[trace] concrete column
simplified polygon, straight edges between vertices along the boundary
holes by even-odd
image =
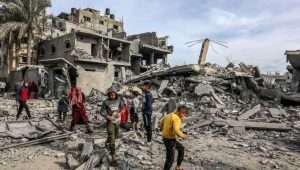
[[[153,51],[150,56],[150,65],[153,64],[155,64],[155,58],[154,57],[155,55]]]
[[[110,40],[108,38],[107,42],[108,40],[107,47],[108,45],[107,54],[107,59],[111,58],[110,57],[110,50],[109,46],[110,44]]]
[[[163,60],[163,64],[167,64],[167,55],[164,55],[163,59],[161,60]]]
[[[122,69],[121,70],[122,82],[125,82],[126,80],[126,70],[124,66],[120,68]]]
[[[99,54],[99,58],[103,59],[104,58],[103,53],[103,37],[101,37],[100,43]]]

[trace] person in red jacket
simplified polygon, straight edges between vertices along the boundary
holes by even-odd
[[[18,112],[16,118],[17,119],[19,118],[24,108],[25,108],[28,118],[30,119],[31,117],[28,105],[27,106],[27,101],[29,98],[29,94],[28,83],[25,82],[19,91],[19,105]]]
[[[84,106],[85,100],[85,96],[84,94],[79,87],[76,87],[76,85],[73,85],[69,93],[69,102],[72,108],[72,119],[70,129],[70,131],[73,131],[76,124],[85,124],[87,129],[87,133],[93,133],[93,132],[88,123],[88,116]]]

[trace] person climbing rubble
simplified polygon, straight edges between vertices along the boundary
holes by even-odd
[[[84,123],[86,125],[87,133],[93,133],[88,123],[88,116],[84,106],[85,100],[85,96],[84,94],[79,87],[76,87],[76,85],[73,85],[69,93],[69,103],[71,104],[72,110],[72,119],[70,127],[70,131],[73,131],[76,124]]]
[[[181,168],[181,164],[184,158],[184,149],[183,145],[176,140],[176,136],[178,136],[183,139],[187,139],[187,135],[185,134],[181,131],[182,121],[185,116],[187,113],[187,107],[183,105],[179,105],[176,111],[172,113],[168,114],[162,119],[160,124],[160,128],[162,132],[163,142],[166,148],[166,160],[164,166],[164,170],[170,170],[172,166],[174,160],[175,154],[175,147],[178,152],[177,163],[176,169],[174,170],[184,170]]]
[[[116,152],[115,143],[119,136],[119,135],[120,113],[123,109],[125,105],[121,98],[122,97],[119,97],[116,90],[112,87],[107,90],[108,99],[104,101],[101,108],[100,113],[106,120],[107,122],[106,127],[107,125],[107,138],[106,145],[110,151],[111,157],[112,158],[111,163],[112,166],[117,166],[118,164],[116,157]]]
[[[64,93],[63,93],[59,101],[58,100],[58,105],[57,109],[59,118],[60,121],[65,122],[67,114],[69,110],[69,103],[67,95]]]
[[[143,114],[143,117],[144,127],[146,131],[147,141],[149,144],[152,140],[152,116],[153,106],[152,106],[154,101],[153,98],[151,91],[152,82],[148,80],[146,80],[145,82],[144,80],[143,92],[144,90],[143,105],[142,110]]]
[[[24,108],[25,108],[28,118],[31,119],[31,116],[28,105],[27,106],[27,101],[29,98],[29,94],[28,83],[26,82],[24,82],[22,87],[17,91],[18,95],[17,99],[19,103],[18,112],[16,118],[16,120],[18,120]]]

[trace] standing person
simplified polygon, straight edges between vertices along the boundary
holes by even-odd
[[[143,88],[144,92],[143,105],[142,109],[143,113],[144,128],[145,128],[147,137],[147,141],[149,144],[152,140],[152,113],[153,109],[152,107],[153,101],[153,97],[151,91],[151,81],[147,80],[144,82],[144,86]]]
[[[28,105],[27,104],[27,100],[29,99],[29,95],[28,84],[29,83],[25,82],[22,87],[18,90],[18,95],[17,99],[19,103],[18,114],[17,112],[16,120],[17,118],[17,121],[20,116],[24,108],[25,108],[28,118],[31,119],[31,117]]]
[[[59,114],[59,120],[63,122],[65,121],[67,114],[67,113],[69,110],[69,103],[67,95],[64,93],[63,92],[62,96],[58,102],[58,106],[57,110]]]
[[[108,99],[103,102],[100,113],[106,120],[107,122],[107,139],[106,143],[108,148],[109,148],[112,159],[111,165],[113,166],[117,166],[118,164],[116,159],[115,142],[116,140],[119,136],[119,130],[120,116],[120,112],[123,110],[124,104],[120,97],[118,95],[116,91],[112,86],[107,92],[108,98]]]
[[[85,108],[84,104],[85,102],[85,96],[81,89],[75,86],[73,86],[70,91],[69,96],[69,103],[71,104],[72,108],[72,119],[70,129],[70,131],[73,131],[76,124],[84,123],[86,125],[87,133],[93,133],[93,132],[89,126],[88,123],[88,117]]]
[[[166,148],[166,160],[164,166],[164,170],[170,170],[172,166],[174,160],[175,154],[175,147],[178,152],[177,165],[175,170],[182,170],[181,165],[182,162],[184,158],[184,149],[183,145],[176,140],[176,136],[178,136],[183,139],[185,139],[188,137],[181,130],[182,120],[185,116],[187,112],[187,107],[183,105],[179,105],[181,106],[178,106],[176,112],[171,113],[166,115],[162,120],[160,124],[160,128],[162,132],[163,141]]]
[[[139,124],[139,113],[141,110],[141,101],[139,92],[135,91],[133,91],[132,108],[131,106],[130,113],[130,117],[132,124],[133,129],[136,131],[137,131],[139,127],[138,122]]]

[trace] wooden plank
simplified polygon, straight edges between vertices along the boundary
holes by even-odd
[[[283,123],[271,123],[257,122],[245,121],[227,120],[219,119],[221,120],[215,120],[214,123],[217,126],[222,126],[227,125],[231,127],[244,127],[247,129],[265,130],[286,131],[288,131],[292,129],[285,124]]]
[[[251,109],[242,114],[238,117],[238,120],[245,120],[249,118],[249,117],[253,115],[259,111],[260,111],[261,107],[261,105],[259,104],[257,105]]]

